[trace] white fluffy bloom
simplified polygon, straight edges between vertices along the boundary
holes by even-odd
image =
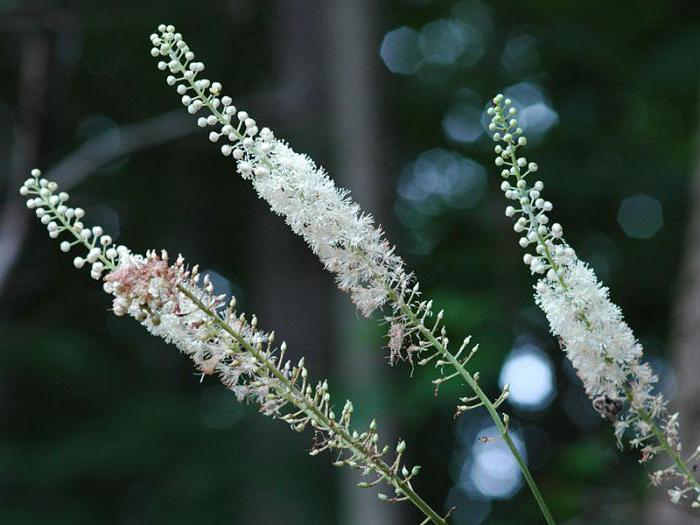
[[[169,59],[158,63],[159,70],[169,70],[168,84],[175,86],[189,112],[193,115],[205,110],[207,116],[198,118],[198,126],[215,128],[209,135],[211,142],[226,141],[221,147],[222,154],[233,157],[242,177],[251,181],[259,196],[268,202],[274,212],[284,217],[291,229],[305,240],[327,269],[335,274],[339,288],[349,293],[359,310],[366,316],[385,304],[390,289],[397,290],[410,280],[403,270],[403,262],[395,253],[369,214],[363,213],[358,205],[353,202],[348,191],[337,187],[324,171],[305,155],[294,152],[284,141],[278,140],[268,128],[258,129],[257,123],[247,112],[238,110],[228,96],[221,96],[221,84],[202,78],[203,64],[194,61],[194,54],[172,26],[161,26],[160,34],[151,35],[152,55]]]
[[[264,413],[273,415],[286,403],[284,399],[270,394],[283,388],[256,357],[243,349],[242,342],[257,346],[270,341],[269,335],[258,331],[243,319],[239,319],[229,313],[228,326],[232,333],[221,327],[209,312],[216,313],[225,307],[224,296],[215,296],[206,276],[202,286],[198,286],[199,276],[196,267],[191,271],[186,269],[183,258],[179,257],[173,265],[169,265],[167,253],[148,252],[145,257],[124,252],[115,269],[105,276],[105,290],[114,295],[113,310],[118,315],[127,314],[135,318],[151,333],[174,345],[183,353],[192,359],[201,372],[208,375],[218,374],[223,384],[236,394],[239,400],[249,397],[259,402]]]
[[[620,308],[610,301],[608,289],[601,284],[590,267],[578,259],[559,265],[556,279],[543,278],[537,287],[536,302],[546,314],[552,333],[561,339],[567,356],[573,365],[596,409],[600,414],[614,422],[618,420],[629,421],[629,416],[637,412],[643,412],[653,418],[662,417],[665,404],[662,396],[652,392],[657,379],[648,364],[641,362],[642,349],[623,317]],[[648,433],[635,418],[632,427],[643,435]],[[618,432],[626,430],[629,425],[615,427]],[[623,409],[629,403],[626,416]]]
[[[334,183],[321,168],[317,167],[309,157],[294,152],[290,147],[279,140],[275,140],[267,158],[269,165],[267,174],[253,178],[253,185],[260,197],[269,203],[272,211],[282,216],[293,231],[304,238],[313,252],[318,256],[328,270],[337,275],[337,282],[341,290],[350,292],[355,303],[365,316],[386,302],[388,288],[403,274],[402,262],[384,238],[380,229],[375,227],[371,216],[363,213],[358,205],[352,201],[347,191],[336,187]]]
[[[534,275],[541,275],[536,286],[535,300],[545,313],[552,333],[559,341],[599,414],[613,423],[619,445],[627,432],[631,431],[630,444],[641,451],[641,461],[646,462],[659,453],[668,453],[673,466],[650,475],[654,485],[674,477],[682,480],[685,488],[668,492],[675,504],[690,490],[700,494],[700,485],[686,464],[698,456],[698,450],[688,459],[682,458],[677,414],[668,414],[663,396],[653,391],[657,378],[647,363],[642,363],[642,348],[624,319],[620,308],[610,301],[608,289],[601,284],[590,267],[578,259],[574,250],[563,240],[563,228],[558,223],[550,224],[549,213],[553,208],[552,203],[542,198],[543,181],[528,182],[528,176],[538,171],[538,166],[522,156],[520,149],[528,143],[514,116],[517,112],[510,99],[497,95],[487,113],[493,117],[489,127],[495,142],[496,165],[502,168],[502,190],[506,198],[516,204],[506,208],[506,215],[515,219],[514,229],[520,236],[519,243],[524,249],[534,245],[534,253],[525,253],[523,261]]]
[[[642,350],[629,327],[624,321],[620,309],[609,300],[608,289],[598,282],[591,268],[579,260],[575,260],[571,263],[560,266],[559,274],[563,281],[542,279],[546,286],[537,288],[536,300],[547,316],[552,333],[561,338],[565,344],[565,350],[583,383],[587,393],[592,398],[606,396],[611,399],[625,399],[628,376],[640,367],[639,361],[642,355]],[[635,400],[635,404],[644,405],[646,395],[656,377],[644,374],[644,394]]]

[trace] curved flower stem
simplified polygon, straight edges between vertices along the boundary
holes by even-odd
[[[402,314],[406,316],[410,323],[417,327],[421,334],[460,375],[485,407],[499,432],[515,459],[535,499],[546,522],[550,525],[554,525],[555,522],[541,492],[522,457],[509,434],[507,427],[490,398],[485,394],[474,377],[465,369],[460,360],[451,353],[418,318],[415,313],[396,292],[391,291],[389,295],[392,301],[397,304]]]
[[[329,428],[344,441],[353,452],[365,458],[385,480],[399,491],[400,495],[406,496],[426,517],[429,521],[437,525],[447,525],[447,521],[443,518],[426,502],[415,492],[410,483],[401,478],[392,468],[383,461],[377,458],[361,444],[356,441],[348,431],[322,412],[314,404],[305,402],[305,396],[290,380],[253,345],[231,328],[220,316],[205,305],[190,291],[182,285],[178,285],[178,289],[216,324],[220,328],[232,336],[244,350],[254,356],[286,387],[287,391],[279,393],[306,413],[311,419],[321,423],[327,428]]]

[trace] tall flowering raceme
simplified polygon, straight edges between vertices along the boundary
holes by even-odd
[[[514,203],[506,208],[506,215],[515,219],[514,230],[520,235],[519,244],[524,248],[534,247],[534,253],[527,252],[522,259],[534,275],[540,276],[535,287],[535,300],[547,316],[553,335],[557,336],[598,413],[613,424],[619,446],[628,435],[630,445],[641,450],[641,462],[646,463],[659,454],[667,454],[671,465],[650,475],[651,481],[655,486],[672,479],[676,485],[667,492],[674,503],[690,497],[693,507],[700,506],[700,486],[689,465],[700,456],[700,447],[685,458],[679,438],[679,415],[668,413],[664,397],[653,389],[657,378],[648,364],[642,362],[642,348],[624,319],[620,308],[609,300],[608,289],[601,284],[591,268],[577,257],[573,248],[564,240],[562,227],[559,223],[550,224],[548,214],[554,206],[542,197],[543,182],[529,180],[538,169],[536,164],[527,160],[520,151],[528,143],[515,117],[516,111],[510,99],[498,94],[487,112],[493,117],[489,128],[495,141],[496,165],[502,168],[502,189],[507,199]]]
[[[335,274],[338,287],[349,294],[361,313],[367,317],[383,307],[391,311],[388,345],[391,363],[401,358],[420,365],[435,364],[441,376],[434,380],[436,387],[450,379],[461,378],[474,394],[460,399],[458,413],[481,406],[485,407],[515,458],[548,523],[554,521],[525,463],[507,431],[508,416],[498,414],[497,407],[508,397],[507,387],[494,402],[483,392],[478,383],[478,373],[471,373],[464,367],[477,348],[469,348],[469,338],[464,339],[455,353],[448,349],[449,341],[443,321],[443,311],[434,314],[432,301],[421,299],[418,283],[368,214],[362,212],[346,190],[337,187],[324,171],[305,155],[294,152],[285,142],[276,138],[268,128],[259,129],[256,121],[246,112],[235,107],[231,98],[222,94],[221,84],[202,77],[205,65],[195,60],[195,54],[172,25],[161,25],[151,37],[151,56],[159,59],[158,69],[168,72],[167,83],[175,88],[188,112],[193,115],[203,112],[197,122],[201,128],[210,127],[209,140],[223,143],[220,148],[223,155],[234,157],[239,175],[251,182],[258,195],[270,205],[271,210],[283,217],[292,230],[303,238],[329,271]]]
[[[181,255],[172,264],[166,252],[148,251],[145,256],[134,254],[125,246],[116,246],[99,225],[89,228],[83,224],[84,210],[68,206],[68,193],[58,191],[57,184],[41,177],[40,170],[34,170],[19,191],[28,198],[27,205],[46,226],[51,239],[64,234],[70,239],[60,242],[61,251],[68,252],[76,246],[84,252],[73,259],[75,268],[89,267],[91,276],[103,282],[104,291],[112,295],[114,315],[133,317],[151,333],[172,344],[189,357],[203,375],[216,375],[225,387],[233,392],[239,401],[255,402],[263,414],[284,420],[293,430],[301,432],[309,426],[315,431],[311,456],[326,450],[335,452],[334,466],[358,469],[367,479],[358,485],[365,489],[385,482],[394,490],[391,496],[379,494],[380,500],[410,501],[425,515],[425,523],[446,524],[446,520],[426,503],[413,489],[412,480],[418,474],[419,466],[407,467],[403,459],[406,443],[400,440],[393,455],[389,446],[380,445],[376,422],[372,421],[367,429],[362,432],[352,429],[353,404],[347,400],[339,413],[335,412],[327,381],[312,382],[302,359],[295,365],[286,356],[286,343],[276,346],[274,332],[260,331],[255,315],[249,319],[237,312],[235,298],[227,301],[225,295],[217,295],[207,275],[202,278],[196,265],[189,270]]]

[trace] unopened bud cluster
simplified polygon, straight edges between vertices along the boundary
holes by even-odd
[[[65,192],[59,192],[57,184],[42,177],[39,169],[33,169],[30,176],[20,188],[20,194],[27,197],[26,206],[34,211],[40,222],[46,226],[49,236],[54,239],[58,238],[62,233],[67,233],[70,240],[61,240],[60,247],[62,252],[69,252],[73,247],[78,246],[86,251],[85,255],[75,257],[72,262],[78,270],[88,266],[92,278],[98,280],[102,277],[103,273],[113,269],[120,255],[127,249],[123,246],[114,245],[113,240],[110,236],[104,233],[103,228],[99,226],[88,227],[82,222],[86,212],[80,207],[72,207],[68,205],[69,194]]]
[[[226,156],[232,155],[236,160],[251,159],[243,162],[239,168],[242,175],[249,177],[254,174],[258,176],[266,173],[266,167],[258,162],[260,156],[265,156],[272,148],[273,135],[267,127],[259,130],[255,120],[242,110],[238,110],[230,97],[222,95],[222,87],[221,83],[200,77],[205,68],[204,63],[194,61],[195,55],[172,25],[161,24],[158,28],[160,34],[154,33],[150,36],[152,45],[151,55],[162,59],[157,63],[160,70],[170,72],[165,81],[171,86],[175,86],[182,103],[190,114],[195,115],[204,109],[210,115],[198,117],[197,123],[201,128],[216,127],[215,131],[210,131],[209,138],[212,142],[225,141],[220,150]]]
[[[515,117],[517,109],[513,107],[511,99],[499,94],[494,100],[494,105],[487,110],[492,119],[489,129],[495,142],[496,166],[500,167],[503,180],[500,187],[507,199],[514,202],[506,208],[505,215],[516,220],[513,226],[514,231],[520,235],[519,243],[522,248],[534,247],[534,253],[527,252],[522,259],[534,274],[546,274],[550,280],[556,280],[556,265],[552,265],[552,256],[563,263],[575,259],[575,251],[563,241],[563,229],[559,223],[550,224],[548,213],[553,210],[553,204],[542,197],[544,184],[541,180],[531,181],[532,175],[538,171],[538,166],[518,152],[528,143]]]

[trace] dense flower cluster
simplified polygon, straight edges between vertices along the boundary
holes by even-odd
[[[252,398],[256,400],[265,414],[275,415],[286,402],[285,398],[274,394],[280,387],[274,377],[266,373],[265,364],[252,353],[245,351],[243,344],[252,345],[260,352],[267,352],[268,362],[272,355],[267,347],[275,339],[255,330],[257,320],[253,317],[251,322],[235,317],[235,300],[227,306],[225,296],[216,296],[207,275],[200,284],[200,275],[196,266],[190,270],[186,269],[182,255],[171,265],[166,252],[150,251],[144,256],[124,252],[115,269],[105,276],[104,290],[113,295],[113,312],[119,316],[127,314],[139,321],[150,332],[176,347],[190,357],[200,371],[208,375],[217,374],[224,385],[234,393],[238,399]],[[223,329],[212,314],[222,310],[226,310],[226,322],[233,334]]]
[[[563,284],[557,280],[544,279],[538,282],[536,300],[546,314],[553,333],[557,334],[566,344],[565,351],[577,371],[587,393],[592,399],[605,398],[612,402],[629,400],[633,408],[648,409],[654,415],[660,414],[664,406],[663,398],[658,394],[652,394],[654,384],[657,380],[648,364],[640,362],[642,349],[628,326],[624,321],[620,309],[609,300],[608,289],[599,283],[592,269],[580,259],[565,263],[559,262],[557,274],[562,276]]]
[[[504,180],[501,186],[506,198],[515,202],[506,208],[506,216],[516,218],[514,229],[520,236],[519,243],[524,249],[534,245],[534,253],[527,252],[522,259],[534,275],[542,275],[536,285],[536,302],[546,314],[552,333],[557,336],[599,414],[612,422],[620,445],[627,430],[632,430],[631,446],[641,449],[642,461],[646,462],[659,453],[668,453],[675,464],[651,475],[655,484],[670,478],[678,478],[682,485],[668,492],[675,503],[692,490],[700,498],[700,486],[686,465],[698,456],[698,450],[684,461],[678,431],[678,414],[669,415],[662,395],[653,389],[657,378],[647,363],[642,363],[642,349],[623,317],[620,308],[609,300],[608,289],[601,284],[590,267],[578,259],[574,250],[563,238],[563,228],[557,223],[550,225],[548,214],[553,208],[552,203],[543,199],[541,192],[544,186],[542,181],[529,182],[527,177],[539,170],[537,164],[528,161],[519,151],[528,143],[515,117],[516,113],[511,100],[499,94],[487,112],[493,117],[489,128],[495,141],[496,165],[502,168],[501,174]]]
[[[214,375],[241,401],[246,400],[257,403],[264,414],[282,419],[296,432],[312,427],[315,433],[311,456],[326,450],[334,450],[337,455],[334,465],[354,468],[372,479],[358,484],[365,489],[386,482],[394,491],[393,496],[379,495],[382,500],[413,502],[426,516],[426,520],[440,525],[446,522],[412,490],[411,481],[419,472],[419,466],[409,468],[402,462],[406,446],[404,440],[397,443],[392,461],[386,462],[391,448],[380,444],[376,421],[372,421],[367,429],[360,432],[351,427],[354,406],[347,400],[339,414],[335,413],[327,380],[312,383],[302,357],[295,365],[286,356],[286,343],[276,346],[274,332],[261,332],[255,315],[249,319],[237,312],[235,297],[228,302],[225,295],[217,295],[207,275],[202,278],[197,266],[189,269],[181,255],[171,264],[167,252],[150,251],[144,256],[132,253],[126,246],[112,247],[112,241],[100,227],[87,228],[83,224],[84,210],[67,207],[68,193],[59,193],[56,184],[41,177],[40,170],[32,170],[32,176],[21,187],[21,194],[28,197],[27,206],[34,210],[53,238],[65,233],[73,240],[61,242],[61,251],[68,252],[74,245],[82,248],[88,255],[75,257],[74,265],[79,268],[91,263],[91,277],[103,280],[103,290],[113,296],[113,313],[118,316],[130,315],[151,333],[174,345],[192,360],[202,375]]]
[[[386,240],[370,215],[363,213],[346,190],[337,187],[324,171],[305,155],[294,152],[284,141],[278,140],[268,128],[259,129],[256,121],[245,111],[237,109],[230,97],[221,95],[222,85],[202,77],[203,63],[194,61],[194,54],[173,26],[160,25],[158,34],[151,34],[152,56],[160,58],[158,69],[170,71],[166,82],[175,87],[188,111],[194,115],[203,110],[207,115],[198,117],[198,126],[214,128],[208,135],[212,142],[224,141],[220,149],[223,155],[234,157],[240,176],[251,181],[259,196],[268,202],[274,212],[284,217],[291,229],[303,238],[329,271],[335,273],[340,290],[349,292],[360,311],[366,316],[386,303],[389,289],[408,279],[403,270],[403,263]]]

